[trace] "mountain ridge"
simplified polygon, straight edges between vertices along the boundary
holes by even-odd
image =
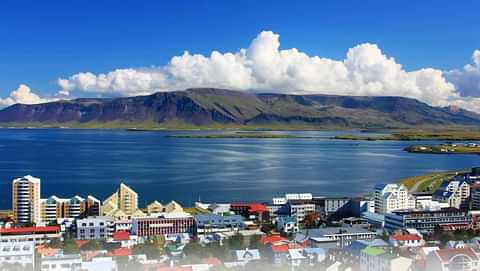
[[[82,98],[71,100],[64,100],[34,105],[16,104],[0,110],[0,125],[50,125],[81,126],[112,127],[117,126],[134,127],[138,124],[154,127],[182,127],[186,126],[199,127],[225,126],[266,127],[272,126],[324,128],[334,127],[345,128],[398,128],[432,126],[480,126],[480,115],[460,108],[448,107],[435,107],[411,98],[387,96],[349,96],[314,94],[300,95],[265,93],[252,93],[223,89],[203,88],[168,92],[158,92],[150,95],[115,98]]]

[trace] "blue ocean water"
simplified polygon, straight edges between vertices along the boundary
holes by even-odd
[[[403,152],[403,148],[416,142],[386,141],[347,141],[327,139],[340,132],[290,132],[297,134],[305,134],[319,137],[315,139],[212,139],[172,138],[167,136],[182,132],[136,132],[121,130],[28,129],[0,129],[0,209],[11,208],[11,182],[13,178],[29,174],[42,179],[42,198],[54,194],[61,197],[91,194],[102,200],[115,190],[118,184],[123,181],[139,193],[141,206],[157,199],[162,202],[174,200],[184,204],[191,204],[199,198],[204,201],[251,200],[263,201],[290,192],[310,192],[316,195],[360,195],[370,192],[376,183],[394,182],[404,177],[436,171],[463,169],[480,165],[480,155],[447,155],[413,154]]]

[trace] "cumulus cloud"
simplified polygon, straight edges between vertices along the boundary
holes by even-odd
[[[208,56],[186,52],[182,55],[173,57],[166,65],[147,69],[118,69],[107,73],[95,74],[88,72],[75,74],[67,78],[58,78],[58,84],[64,93],[75,91],[93,92],[108,95],[134,95],[147,94],[157,91],[177,90],[194,87],[208,87],[229,88],[239,90],[269,91],[287,93],[319,93],[345,95],[398,96],[415,98],[433,105],[442,106],[461,103],[469,108],[474,108],[476,100],[466,100],[463,96],[479,96],[480,51],[475,51],[472,64],[466,65],[463,70],[444,72],[438,69],[426,68],[407,72],[393,57],[386,56],[377,45],[368,43],[361,44],[349,49],[344,60],[337,60],[316,56],[310,56],[296,49],[280,49],[280,35],[269,31],[263,31],[253,40],[248,48],[233,52],[222,53],[215,50]]]
[[[465,65],[462,70],[453,70],[446,73],[446,78],[454,84],[457,88],[459,92],[462,96],[476,97],[480,97],[480,50],[475,50],[472,56],[473,63]]]
[[[26,104],[34,104],[43,103],[51,101],[56,100],[56,98],[43,98],[31,91],[31,90],[28,86],[24,84],[20,84],[18,88],[10,93],[9,97],[2,99],[0,97],[0,106],[9,106],[17,103]]]

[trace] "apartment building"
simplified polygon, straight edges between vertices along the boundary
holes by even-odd
[[[23,177],[14,179],[12,183],[12,205],[14,217],[15,222],[20,224],[39,223],[41,222],[40,194],[41,182],[39,178],[34,177],[29,175]]]
[[[103,203],[101,207],[101,211],[102,215],[106,216],[110,216],[119,219],[128,219],[132,217],[140,217],[145,215],[138,207],[138,194],[132,189],[124,184],[122,182],[116,192],[109,196]]]
[[[174,201],[169,202],[168,204],[164,205],[157,201],[155,201],[147,205],[147,212],[149,215],[161,213],[172,213],[177,212],[181,213],[184,212],[183,208],[181,205]]]
[[[100,216],[98,217],[89,217],[81,219],[77,219],[76,223],[77,227],[77,239],[84,240],[104,240],[112,237],[113,233],[115,229],[115,225],[112,217],[104,217]]]
[[[4,264],[17,264],[21,266],[27,270],[34,270],[35,266],[35,246],[34,242],[30,242],[14,242],[4,243],[0,242],[0,270],[4,270],[2,266]]]
[[[407,210],[395,211],[391,213],[385,214],[385,229],[392,231],[406,229],[415,229],[422,233],[432,233],[437,226],[452,225],[462,226],[463,225],[471,225],[472,219],[467,211],[454,208],[446,208],[439,210],[432,211],[424,210]]]
[[[470,197],[471,195],[470,204],[471,204],[470,208],[473,210],[480,210],[480,183],[476,183],[472,185],[471,186],[471,192]]]
[[[438,201],[441,203],[448,203],[450,207],[455,208],[467,208],[469,204],[470,198],[470,184],[466,181],[465,176],[458,176],[450,180],[445,180],[440,186],[433,194],[433,200]]]
[[[392,211],[404,209],[411,209],[415,208],[415,198],[410,194],[405,186],[401,184],[380,184],[375,187],[375,212],[383,214],[392,212]]]
[[[54,222],[58,219],[65,218],[78,218],[88,216],[99,216],[100,201],[91,196],[86,199],[79,196],[75,196],[71,198],[60,198],[56,196],[52,196],[46,199],[41,199],[41,221],[47,223]]]
[[[134,218],[132,221],[132,234],[137,235],[140,237],[146,237],[158,235],[175,234],[179,234],[183,233],[194,234],[195,232],[195,223],[194,218],[190,214],[184,213],[165,213],[154,216],[138,218]]]

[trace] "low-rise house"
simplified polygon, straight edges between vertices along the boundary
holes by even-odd
[[[248,249],[248,248],[244,250],[236,250],[235,253],[236,260],[240,262],[247,263],[251,261],[257,261],[261,260],[261,256],[259,250],[257,249]]]
[[[373,247],[367,247],[361,251],[360,262],[360,271],[389,271],[393,270],[398,271],[413,271],[413,260],[405,257],[401,257],[395,256],[390,253],[383,248]]]
[[[278,217],[276,225],[277,231],[283,232],[288,234],[292,234],[298,232],[299,230],[298,221],[296,217],[288,216],[282,216]]]
[[[398,233],[391,235],[389,238],[389,242],[391,246],[396,247],[420,247],[424,245],[424,242],[421,236],[417,234],[403,233]]]
[[[35,267],[35,245],[33,241],[28,241],[26,242],[10,242],[6,243],[0,242],[0,270],[3,270],[2,265],[5,264],[16,264],[20,265],[25,268],[33,270]]]
[[[289,249],[288,252],[287,258],[291,266],[299,266],[307,260],[307,259],[303,254],[303,249]]]
[[[111,239],[108,240],[111,242],[116,242],[121,244],[121,247],[126,248],[131,248],[137,244],[138,243],[138,239],[137,236],[132,235],[131,236],[129,232],[123,231],[117,231],[119,232],[114,232]]]
[[[476,252],[472,248],[466,247],[468,248],[444,249],[436,250],[430,253],[427,257],[426,266],[426,270],[431,271],[447,271],[470,270],[477,270],[480,266],[480,260]]]

